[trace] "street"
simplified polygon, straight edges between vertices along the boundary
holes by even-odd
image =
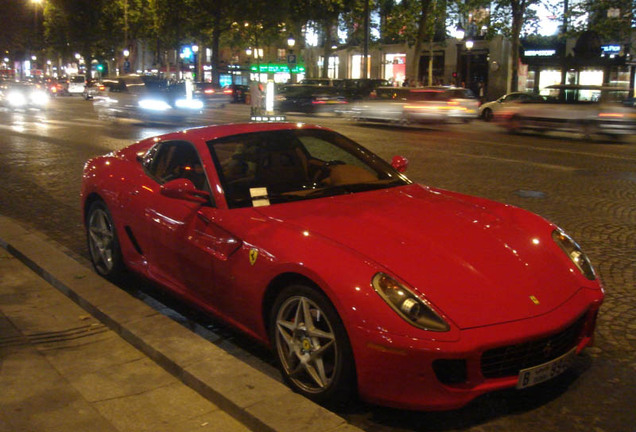
[[[402,128],[386,125],[360,125],[341,117],[288,115],[288,120],[322,124],[344,134],[388,160],[398,154],[410,159],[407,175],[416,182],[499,201],[530,210],[557,224],[574,237],[589,256],[605,285],[606,299],[599,318],[595,345],[578,358],[573,368],[555,380],[523,391],[509,391],[485,395],[461,410],[438,413],[409,412],[375,407],[360,403],[337,412],[352,424],[369,432],[408,431],[594,431],[598,432],[633,431],[636,424],[636,283],[636,140],[632,137],[618,144],[597,139],[591,142],[574,135],[510,135],[492,124],[476,121],[469,124],[436,125]],[[146,125],[128,118],[112,122],[98,119],[91,102],[77,97],[55,98],[47,111],[12,112],[0,109],[0,170],[3,186],[0,190],[0,213],[37,229],[60,244],[74,258],[89,266],[80,211],[79,189],[83,164],[88,158],[121,148],[139,139],[185,127],[181,125],[159,124]],[[270,355],[221,325],[175,302],[136,280],[124,286],[197,331],[210,331],[225,338],[229,350],[246,352],[240,357],[267,374],[277,376]],[[229,105],[222,109],[208,109],[199,124],[238,122],[248,120],[249,106]]]

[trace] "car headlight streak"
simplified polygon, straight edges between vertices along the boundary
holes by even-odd
[[[426,301],[420,298],[407,288],[389,276],[383,273],[377,273],[372,280],[372,285],[375,290],[387,303],[392,308],[404,319],[412,325],[419,328],[430,331],[444,332],[450,330],[450,326],[432,309]]]
[[[189,109],[193,109],[197,110],[202,109],[204,105],[202,101],[197,99],[189,99],[185,98],[187,99],[178,99],[176,102],[176,106],[179,108]]]
[[[140,108],[149,110],[158,111],[165,111],[170,109],[172,107],[168,103],[162,100],[156,99],[144,99],[139,101]]]
[[[568,235],[558,228],[552,232],[552,238],[565,253],[582,274],[589,280],[594,280],[597,278],[594,270],[587,256],[583,252],[577,243]]]

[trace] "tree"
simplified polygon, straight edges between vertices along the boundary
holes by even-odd
[[[460,5],[460,9],[464,14],[477,9],[490,7],[490,15],[483,18],[483,22],[475,22],[479,28],[483,25],[488,26],[488,35],[491,36],[498,33],[510,38],[511,42],[511,61],[512,65],[511,82],[511,91],[518,91],[518,73],[521,43],[520,38],[524,26],[534,26],[537,20],[537,17],[532,6],[541,4],[543,0],[496,0],[492,1],[484,0],[470,0]]]
[[[47,40],[58,52],[68,54],[75,52],[80,53],[85,60],[88,69],[90,67],[94,52],[100,45],[102,34],[99,30],[103,22],[103,17],[102,13],[104,6],[108,0],[49,0],[46,5],[45,12],[45,29]]]
[[[329,59],[333,51],[332,47],[338,43],[338,33],[339,19],[341,15],[360,7],[361,3],[368,0],[301,0],[292,4],[290,15],[297,23],[303,18],[307,21],[314,23],[319,29],[322,36],[321,40],[323,48],[323,55],[324,61],[321,73],[321,77],[328,78]]]
[[[0,47],[2,50],[1,54],[3,58],[6,57],[17,60],[21,60],[26,54],[29,49],[35,47],[34,12],[29,6],[32,6],[26,3],[22,0],[6,0],[2,6],[2,15],[11,19],[3,19],[0,28]]]
[[[411,62],[407,64],[406,77],[413,82],[420,78],[419,65],[420,67],[419,57],[425,43],[429,43],[429,49],[432,50],[433,40],[444,40],[446,35],[445,24],[447,4],[446,0],[407,0],[400,2],[391,0],[380,3],[380,11],[386,18],[383,25],[386,35],[391,42],[406,41],[416,54]],[[429,68],[428,85],[432,84],[432,67],[433,55],[429,51]]]

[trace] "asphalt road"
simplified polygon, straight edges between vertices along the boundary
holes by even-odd
[[[531,210],[556,223],[573,235],[590,257],[605,284],[606,298],[598,324],[596,345],[579,358],[573,369],[556,380],[522,392],[510,391],[487,395],[461,410],[442,413],[409,412],[375,407],[360,403],[340,413],[358,427],[374,432],[403,431],[564,431],[627,432],[636,430],[636,159],[636,140],[632,137],[624,143],[587,142],[574,135],[510,135],[484,122],[399,129],[389,126],[370,126],[353,124],[344,119],[327,116],[309,117],[289,115],[290,120],[323,124],[351,137],[386,159],[400,153],[410,160],[409,177],[415,181],[497,200]],[[114,123],[98,119],[91,103],[78,98],[58,98],[47,112],[12,112],[0,109],[0,213],[36,228],[57,242],[79,261],[87,263],[84,234],[80,219],[79,190],[83,164],[88,158],[120,148],[141,138],[184,127],[172,124],[143,124],[127,118]],[[268,374],[276,375],[267,352],[257,348],[234,332],[172,301],[152,287],[135,279],[125,287],[198,332],[220,334],[227,349]],[[202,119],[190,125],[246,121],[250,112],[247,106],[232,105],[207,111]]]

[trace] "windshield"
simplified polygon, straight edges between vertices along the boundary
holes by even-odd
[[[298,129],[254,133],[234,136],[208,142],[208,146],[215,164],[229,208],[233,208],[265,205],[373,190],[409,184],[409,180],[381,159],[347,138],[334,132],[311,129]]]

